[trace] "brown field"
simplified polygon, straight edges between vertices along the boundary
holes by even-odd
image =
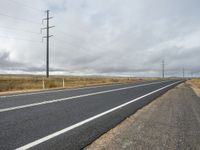
[[[192,79],[186,82],[191,85],[193,89],[199,97],[200,95],[200,78],[194,78],[196,79]]]
[[[131,78],[125,77],[112,77],[92,76],[52,76],[48,79],[43,77],[44,76],[30,75],[0,75],[0,92],[15,91],[19,91],[43,89],[43,78],[44,78],[45,88],[45,89],[54,88],[62,88],[63,86],[63,79],[64,77],[65,84],[65,88],[80,87],[88,86],[93,85],[106,84],[115,83],[119,83],[136,82],[144,80],[152,80],[157,78],[137,78],[129,77]]]

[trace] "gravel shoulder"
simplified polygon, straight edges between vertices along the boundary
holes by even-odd
[[[169,91],[165,94],[159,98],[155,100],[146,106],[139,110],[134,114],[125,120],[120,124],[103,135],[89,146],[84,149],[87,150],[118,150],[125,149],[130,150],[134,149],[141,150],[158,150],[162,149],[166,150],[171,149],[189,149],[196,150],[200,149],[200,97],[197,96],[192,89],[188,84],[182,84]]]

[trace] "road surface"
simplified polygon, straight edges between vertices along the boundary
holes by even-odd
[[[163,81],[151,81],[134,84],[132,83],[124,84],[108,85],[74,89],[70,89],[56,90],[32,93],[28,93],[13,95],[8,95],[0,96],[0,150],[9,149],[71,149],[80,149],[86,146],[98,137],[110,129],[140,108],[165,92],[183,81],[181,80],[165,80]]]

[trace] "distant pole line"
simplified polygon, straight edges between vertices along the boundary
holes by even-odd
[[[50,10],[47,10],[46,13],[47,13],[47,17],[42,20],[42,23],[45,19],[46,21],[46,27],[42,28],[41,29],[41,33],[42,31],[42,30],[46,30],[46,36],[43,36],[43,38],[46,38],[46,76],[48,79],[49,75],[49,38],[53,36],[54,35],[50,35],[49,33],[49,29],[54,27],[56,26],[49,26],[49,20],[53,18],[54,17],[49,17],[49,14]]]

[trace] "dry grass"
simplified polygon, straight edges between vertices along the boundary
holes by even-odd
[[[190,84],[197,95],[200,96],[200,78],[194,78],[196,79],[192,79],[186,82],[188,83],[189,84]]]
[[[80,87],[94,85],[105,84],[116,83],[120,83],[135,82],[145,80],[152,80],[156,78],[136,78],[116,77],[109,77],[91,76],[51,76],[51,77],[47,79],[45,77],[45,87],[46,89],[53,88],[62,88],[63,84],[63,77],[65,81],[65,88]],[[43,87],[43,76],[25,75],[0,75],[0,92],[14,91],[33,90],[38,89],[42,89]]]

